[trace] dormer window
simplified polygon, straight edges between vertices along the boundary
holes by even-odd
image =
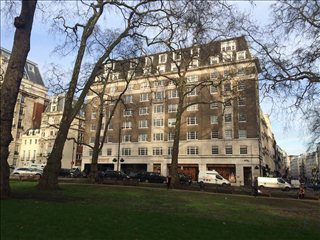
[[[138,64],[138,59],[134,59],[130,61],[130,68],[136,68]]]
[[[115,68],[115,63],[108,62],[110,63],[105,64],[104,68],[106,72],[107,71],[114,70]]]
[[[33,65],[29,65],[28,63],[28,70],[32,72],[34,72],[34,66]]]
[[[236,41],[234,40],[230,41],[224,42],[221,43],[221,51],[224,52],[231,51],[235,51],[236,49]]]
[[[242,60],[246,59],[246,51],[239,51],[241,52],[237,52],[236,55],[236,59],[238,60]]]
[[[181,59],[181,52],[173,52],[173,60],[176,61],[180,61]]]
[[[145,57],[145,66],[147,67],[151,67],[153,62],[153,56],[147,56],[149,57]]]
[[[219,63],[219,56],[211,56],[210,59],[210,65],[217,64]]]
[[[167,54],[160,54],[159,57],[159,64],[163,64],[167,62]]]
[[[190,51],[191,57],[199,57],[200,53],[200,48],[194,48],[196,49],[191,49]]]
[[[111,76],[111,80],[113,80],[114,81],[119,80],[119,75],[121,74],[117,73],[112,73]]]

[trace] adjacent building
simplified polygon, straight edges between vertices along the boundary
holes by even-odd
[[[27,166],[34,164],[42,165],[42,166],[46,165],[48,156],[51,153],[62,116],[65,102],[65,94],[59,94],[61,95],[52,96],[48,105],[45,111],[42,115],[42,120],[39,129],[31,129],[21,136],[22,141],[20,159],[20,165]],[[83,147],[82,146],[84,127],[84,114],[82,110],[76,117],[72,123],[69,130],[68,135],[63,151],[61,162],[61,167],[64,168],[81,167],[82,151]]]
[[[305,166],[306,156],[305,154],[301,154],[299,155],[291,155],[289,156],[290,162],[290,177],[293,179],[299,179],[303,178],[304,175],[305,177]]]
[[[284,176],[285,178],[289,177],[290,165],[290,164],[287,153],[278,145],[276,145],[276,149],[275,154],[276,154],[275,159],[276,167],[275,171],[279,173],[279,175]]]
[[[314,180],[315,180],[319,181],[320,179],[319,169],[320,169],[319,157],[320,144],[318,143],[315,151],[306,153],[304,154],[297,155],[293,155],[289,156],[290,162],[290,174],[291,178],[296,179],[300,179],[309,181]]]
[[[44,84],[37,64],[28,60],[27,59],[25,67],[24,73],[19,92],[14,112],[14,116],[12,126],[12,132],[13,140],[9,147],[9,154],[8,161],[9,165],[17,165],[19,158],[21,154],[20,150],[22,142],[21,139],[22,134],[26,132],[30,129],[36,129],[40,127],[41,121],[41,115],[44,110],[47,103],[47,94],[48,88]],[[10,52],[8,50],[1,48],[0,53],[0,71],[3,76],[0,80],[0,88],[5,74],[10,56]]]
[[[128,173],[140,171],[158,171],[163,175],[167,175],[171,164],[171,156],[177,109],[179,103],[178,90],[173,80],[185,81],[187,90],[184,103],[189,105],[182,115],[179,158],[179,169],[196,180],[199,171],[214,169],[235,185],[251,185],[253,177],[265,174],[266,170],[275,171],[275,143],[268,117],[260,112],[258,83],[259,61],[251,54],[244,36],[223,41],[219,41],[170,52],[164,52],[137,58],[114,62],[106,65],[106,70],[103,75],[107,84],[105,95],[105,107],[104,120],[110,116],[116,100],[122,91],[127,88],[120,103],[117,107],[109,125],[103,149],[100,153],[98,166],[101,170],[112,169],[120,169]],[[92,103],[97,97],[92,91],[88,97],[88,103],[86,111],[86,122],[85,143],[93,144],[97,127],[97,119],[99,103]],[[82,165],[82,169],[90,167],[92,151],[90,147],[85,147]],[[102,89],[102,82],[97,82],[93,88],[97,91]]]
[[[276,150],[276,145],[273,133],[272,132],[271,123],[268,115],[263,113],[260,109],[260,129],[261,135],[260,133],[261,149],[261,157],[264,164],[262,165],[262,169],[263,175],[270,175],[271,172],[276,170],[277,168],[275,160]]]

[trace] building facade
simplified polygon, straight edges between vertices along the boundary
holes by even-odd
[[[300,154],[302,155],[291,155],[289,156],[290,162],[290,177],[293,179],[300,179],[304,178],[305,174],[306,174],[305,170],[305,166],[306,156],[305,154]]]
[[[251,185],[253,177],[263,174],[262,169],[273,167],[272,160],[273,153],[267,155],[261,153],[265,143],[261,139],[261,122],[264,117],[260,114],[258,81],[259,61],[251,55],[247,43],[243,37],[231,39],[188,48],[173,52],[164,52],[152,55],[112,63],[103,75],[107,80],[105,95],[105,107],[104,120],[108,119],[115,105],[115,100],[121,96],[121,101],[116,108],[108,128],[104,146],[99,156],[99,166],[100,170],[112,169],[121,170],[128,173],[142,171],[158,171],[163,175],[167,175],[171,164],[171,156],[176,118],[179,100],[177,81],[185,81],[185,90],[184,106],[188,105],[182,115],[179,150],[179,169],[197,181],[199,171],[215,169],[234,185]],[[88,98],[88,103],[86,111],[86,122],[85,143],[93,144],[97,127],[98,104],[92,103],[97,96],[92,91]],[[92,151],[90,147],[85,147],[81,169],[90,168]],[[102,83],[96,82],[95,90],[102,89]],[[269,130],[267,124],[263,131]],[[124,95],[119,95],[125,90]]]
[[[38,164],[44,166],[45,164],[44,162],[43,164],[39,158],[40,146],[40,129],[29,129],[23,134],[22,134],[21,138],[20,155],[16,165],[19,167],[28,167],[34,164]]]
[[[47,159],[52,150],[61,119],[65,102],[65,98],[64,94],[59,94],[61,95],[52,96],[48,105],[45,111],[42,115],[42,121],[39,129],[31,129],[22,135],[22,143],[20,153],[20,159],[19,166],[28,166],[36,164],[41,166],[45,166],[47,162]],[[68,135],[63,151],[61,162],[61,167],[69,169],[75,167],[80,168],[81,164],[83,147],[82,146],[84,127],[84,115],[82,110],[76,117],[72,123],[69,130]]]
[[[41,121],[41,115],[44,110],[47,103],[47,93],[48,89],[44,84],[37,64],[27,60],[25,67],[24,73],[15,107],[14,114],[12,129],[12,134],[13,140],[9,147],[9,154],[8,161],[9,165],[16,165],[19,160],[19,156],[23,153],[20,152],[21,144],[22,144],[21,139],[22,134],[26,132],[30,129],[36,129],[40,127]],[[0,79],[0,89],[3,79],[4,75],[6,71],[8,62],[10,57],[10,51],[1,48],[0,55],[0,69],[2,77]]]

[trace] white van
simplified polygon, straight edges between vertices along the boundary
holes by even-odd
[[[299,188],[301,184],[299,180],[293,179],[292,179],[290,183],[292,187],[293,188],[298,189]]]
[[[209,170],[211,171],[201,171],[199,172],[198,181],[200,183],[206,183],[222,185],[230,185],[230,182],[222,177],[219,173],[214,170]]]
[[[258,185],[259,187],[276,188],[289,191],[292,187],[291,185],[281,178],[265,177],[258,177]]]

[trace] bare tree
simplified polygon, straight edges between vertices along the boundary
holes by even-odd
[[[282,111],[287,111],[294,114],[301,113],[305,118],[312,131],[313,138],[311,140],[312,144],[319,140],[319,127],[317,117],[317,109],[320,104],[320,71],[319,67],[320,61],[320,8],[319,1],[314,1],[305,0],[301,1],[278,1],[271,6],[271,10],[273,14],[273,22],[264,29],[253,24],[245,30],[261,62],[262,73],[261,74],[261,90],[265,97],[270,97],[270,99],[277,99],[272,103]]]
[[[161,16],[166,15],[164,10],[167,4],[160,1],[155,2],[151,1],[127,2],[129,3],[98,0],[94,3],[89,4],[82,2],[87,8],[86,16],[90,16],[85,23],[76,23],[72,26],[68,26],[63,16],[57,18],[62,24],[66,33],[66,39],[67,43],[72,43],[74,49],[78,49],[73,69],[72,75],[66,95],[66,102],[62,119],[52,151],[48,159],[47,164],[44,170],[44,174],[39,183],[38,187],[47,189],[58,188],[58,183],[57,177],[61,164],[61,160],[64,143],[65,143],[70,125],[82,105],[91,85],[92,85],[95,79],[101,71],[106,61],[110,56],[115,48],[127,37],[142,36],[147,27],[158,27],[151,22],[149,16]],[[107,7],[117,9],[121,14],[125,26],[123,30],[119,31],[106,41],[100,38],[96,38],[95,32],[101,28],[101,23],[99,26],[99,21]],[[98,57],[94,57],[95,62],[90,69],[85,69],[86,75],[80,88],[79,84],[81,76],[81,71],[84,67],[83,62],[85,56],[90,57],[90,55],[84,55],[93,49],[98,53]],[[74,102],[75,93],[79,94],[78,101]],[[105,46],[101,49],[101,42]],[[99,44],[100,48],[94,49]],[[140,28],[140,32],[136,31]]]
[[[10,195],[9,174],[9,166],[7,160],[9,153],[8,149],[9,145],[12,140],[11,129],[12,131],[12,122],[14,111],[14,109],[24,71],[26,61],[30,48],[30,39],[34,16],[37,3],[37,0],[23,0],[22,3],[20,15],[14,19],[14,25],[16,29],[12,51],[1,89],[1,120],[0,124],[1,140],[1,174],[1,198],[5,198]]]
[[[101,152],[104,145],[109,127],[112,119],[120,103],[124,103],[122,97],[126,92],[133,77],[133,74],[127,74],[127,69],[121,64],[117,64],[121,66],[117,70],[121,71],[116,73],[123,75],[125,84],[123,88],[119,90],[117,94],[112,94],[107,92],[107,86],[109,86],[112,81],[113,71],[113,62],[105,65],[104,70],[95,83],[89,90],[94,94],[91,105],[98,106],[94,109],[90,107],[93,111],[97,111],[96,127],[96,131],[94,141],[94,145],[86,144],[92,151],[92,158],[90,172],[90,182],[96,182],[99,180],[98,171],[98,161],[99,153]],[[103,134],[101,137],[101,130],[103,130]]]
[[[232,36],[238,33],[235,27],[236,21],[241,22],[243,17],[240,13],[237,17],[234,8],[223,1],[217,2],[213,7],[209,1],[187,3],[181,2],[172,5],[172,14],[166,19],[168,24],[163,26],[161,23],[157,23],[166,29],[168,34],[162,39],[158,37],[157,41],[150,42],[150,45],[160,45],[164,49],[175,55],[169,59],[174,66],[176,73],[172,75],[164,74],[158,69],[158,77],[161,79],[166,79],[167,84],[174,86],[171,91],[175,91],[178,100],[175,118],[174,133],[174,138],[172,148],[170,174],[172,179],[171,183],[173,187],[179,185],[178,172],[180,138],[181,128],[184,123],[181,119],[188,108],[194,105],[217,103],[226,104],[227,101],[213,98],[212,95],[208,94],[210,87],[217,89],[229,81],[235,73],[230,70],[228,75],[201,76],[198,80],[191,77],[193,69],[197,68],[198,62],[205,59],[209,59],[209,45],[202,44]],[[232,99],[237,99],[239,96],[237,92],[233,92]],[[198,96],[191,101],[189,96]],[[185,9],[180,12],[174,9]],[[231,97],[227,100],[231,102]],[[227,14],[221,14],[222,11]]]

